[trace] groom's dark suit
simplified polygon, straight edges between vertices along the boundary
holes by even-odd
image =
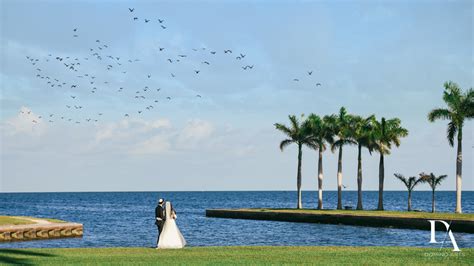
[[[166,217],[165,209],[164,204],[159,204],[155,209],[155,224],[157,225],[158,229],[158,238],[159,240],[159,235],[161,234],[164,224]],[[158,243],[158,240],[157,241]]]

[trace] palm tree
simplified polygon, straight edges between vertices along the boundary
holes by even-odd
[[[298,155],[297,178],[297,208],[302,209],[301,190],[302,178],[301,173],[302,153],[302,149],[303,145],[312,145],[308,137],[307,126],[304,122],[303,125],[294,115],[290,115],[289,118],[291,124],[289,127],[285,125],[277,123],[273,125],[275,125],[276,129],[284,133],[288,138],[281,141],[280,146],[280,150],[283,151],[285,147],[293,143],[296,143],[298,147]]]
[[[474,90],[471,88],[463,93],[456,83],[450,81],[444,83],[444,88],[443,101],[447,104],[447,108],[437,108],[432,110],[428,115],[428,121],[433,122],[439,119],[449,120],[447,131],[447,137],[450,146],[454,146],[454,139],[457,133],[457,147],[456,170],[456,206],[455,213],[462,213],[461,201],[462,187],[462,132],[464,121],[474,118]]]
[[[323,153],[326,149],[326,143],[331,144],[333,143],[333,131],[328,122],[326,117],[322,119],[317,115],[311,114],[308,118],[307,122],[309,131],[309,136],[311,143],[310,147],[318,150],[319,155],[318,164],[318,209],[323,209],[322,189],[323,179]]]
[[[376,123],[375,133],[376,137],[375,150],[380,154],[379,169],[379,185],[378,210],[384,210],[383,203],[384,177],[384,155],[390,155],[390,150],[393,144],[398,148],[400,144],[400,138],[408,136],[408,130],[402,127],[400,119],[396,118],[387,120],[382,117],[381,121]]]
[[[437,177],[432,173],[430,174],[421,173],[420,176],[421,182],[428,183],[432,189],[432,213],[436,212],[435,211],[435,191],[437,186],[441,184],[441,182],[448,176],[446,175],[441,175]]]
[[[346,112],[345,107],[341,107],[338,114],[330,115],[332,116],[325,117],[326,121],[333,129],[334,133],[337,137],[337,141],[336,139],[331,146],[331,151],[335,152],[337,148],[339,150],[338,155],[337,181],[338,194],[337,209],[342,209],[342,160],[343,146],[350,144],[355,144],[351,137],[351,120],[352,116]]]
[[[416,185],[417,185],[421,182],[423,182],[424,181],[420,178],[417,179],[417,178],[413,176],[408,178],[409,179],[405,178],[402,174],[394,174],[395,177],[404,183],[407,188],[408,192],[408,211],[410,211],[412,210],[411,205],[411,196],[412,192]]]
[[[371,154],[374,148],[375,139],[374,132],[374,124],[376,120],[374,115],[372,115],[367,118],[363,118],[359,116],[355,116],[351,119],[352,133],[351,137],[358,147],[358,166],[357,173],[358,195],[358,200],[356,210],[363,210],[362,197],[362,159],[361,152],[363,147],[367,148],[370,154]]]

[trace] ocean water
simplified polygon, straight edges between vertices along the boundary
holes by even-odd
[[[172,201],[178,215],[177,223],[189,246],[265,245],[382,246],[405,246],[440,247],[440,244],[429,244],[430,231],[319,224],[211,218],[205,217],[205,208],[249,208],[253,207],[294,208],[296,204],[296,192],[291,191],[259,192],[251,192],[102,192],[80,193],[0,193],[0,215],[21,215],[56,218],[84,224],[84,236],[80,238],[1,243],[0,248],[21,247],[112,247],[116,246],[139,247],[150,247],[155,246],[157,231],[154,221],[154,209],[159,196]],[[387,191],[384,195],[385,210],[405,210],[407,203],[407,193],[402,191]],[[437,211],[453,212],[455,205],[455,192],[436,192]],[[427,211],[431,210],[431,192],[415,191],[412,198],[413,208]],[[474,234],[453,232],[459,247],[474,247]],[[463,192],[463,212],[474,213],[474,192]],[[364,209],[375,209],[377,202],[377,191],[364,192]],[[304,191],[303,196],[303,204],[305,208],[315,208],[317,204],[317,193]],[[337,207],[337,191],[324,192],[324,207],[329,209]],[[344,198],[343,205],[355,206],[357,199],[356,191],[348,191],[343,194]],[[445,233],[438,231],[437,236],[439,241],[445,238]]]

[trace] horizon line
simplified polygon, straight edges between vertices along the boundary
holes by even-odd
[[[147,193],[151,192],[158,193],[162,192],[166,193],[173,192],[297,192],[294,190],[166,190],[160,191],[138,190],[128,190],[130,191],[125,190],[121,191],[112,190],[108,191],[0,191],[0,194],[29,193],[119,193],[142,192],[147,192]],[[384,192],[407,192],[407,190],[384,190]],[[456,190],[440,190],[436,192],[456,192]],[[316,190],[302,190],[302,192],[319,192]],[[416,190],[415,192],[431,192],[431,190]],[[342,192],[357,192],[357,190],[345,190]],[[365,190],[364,192],[378,192],[378,190]],[[337,190],[327,190],[323,192],[337,192]],[[474,190],[465,190],[464,192],[474,192]]]

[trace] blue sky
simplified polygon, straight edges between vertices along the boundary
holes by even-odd
[[[344,105],[350,113],[390,118],[399,117],[410,133],[386,160],[386,189],[399,190],[405,189],[392,175],[397,172],[410,176],[422,171],[449,175],[441,189],[455,189],[455,149],[449,147],[445,135],[446,122],[429,123],[425,117],[431,109],[443,105],[441,98],[444,81],[453,80],[465,89],[473,86],[473,6],[471,1],[171,1],[160,2],[142,1],[112,3],[108,1],[5,1],[1,2],[0,98],[1,162],[0,191],[49,191],[208,190],[293,190],[296,185],[296,150],[293,146],[281,153],[277,146],[284,136],[272,127],[275,122],[286,122],[289,114],[332,114]],[[473,130],[471,121],[466,123],[464,137],[464,190],[473,190]],[[375,190],[378,186],[378,155],[363,152],[364,190]],[[303,150],[303,189],[316,190],[316,151]],[[349,147],[344,150],[344,183],[350,191],[356,189],[356,148]],[[326,152],[324,158],[325,190],[336,190],[336,155]],[[52,87],[38,74],[67,83],[62,88]],[[73,62],[78,57],[77,72],[66,69],[63,64]],[[104,59],[98,60],[93,54],[98,51]],[[34,67],[26,56],[38,61]],[[254,65],[252,69],[242,70],[245,65]],[[241,60],[235,59],[241,53],[246,56]],[[234,53],[223,53],[229,48]]]

